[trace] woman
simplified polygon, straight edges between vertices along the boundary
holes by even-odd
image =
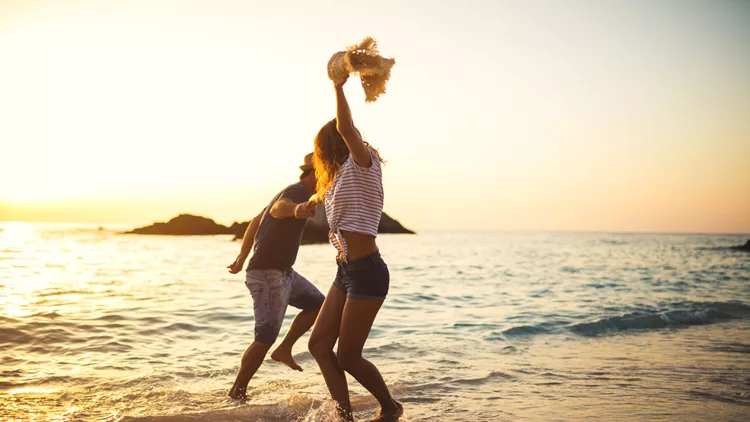
[[[383,194],[381,165],[382,161],[377,151],[364,142],[353,123],[350,109],[343,90],[346,79],[334,82],[337,102],[337,117],[322,127],[315,140],[314,164],[317,179],[317,198],[324,202],[330,229],[329,238],[337,250],[338,272],[317,319],[309,341],[309,350],[318,363],[332,397],[337,402],[341,416],[348,421],[354,421],[344,371],[349,373],[377,399],[381,407],[375,420],[397,419],[403,412],[403,407],[391,395],[378,369],[370,362],[362,357],[362,351],[375,318],[387,294],[389,286],[389,271],[379,253],[375,240],[383,206]],[[333,348],[338,337],[338,349],[334,355]]]

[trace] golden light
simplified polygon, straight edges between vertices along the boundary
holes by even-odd
[[[0,315],[8,317],[20,317],[35,313],[28,305],[32,304],[37,300],[33,292],[38,288],[37,283],[29,283],[29,279],[22,274],[29,270],[22,265],[24,260],[16,260],[16,264],[7,264],[0,260],[0,286]],[[0,226],[0,254],[4,256],[14,254],[22,255],[24,248],[35,236],[35,230],[33,224],[22,222],[2,222]]]
[[[62,390],[60,388],[38,387],[24,387],[16,389],[10,391],[7,393],[11,395],[24,394],[48,394]]]
[[[19,248],[34,236],[34,227],[32,224],[25,222],[2,222],[0,225],[0,252],[5,253],[6,249],[9,253],[11,249]]]

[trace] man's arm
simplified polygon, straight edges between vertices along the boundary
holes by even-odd
[[[257,232],[263,215],[265,211],[265,207],[257,216],[253,218],[247,228],[243,237],[240,255],[245,257],[249,256],[250,251],[251,251],[254,244],[254,239]]]
[[[271,216],[277,219],[292,218],[305,219],[314,215],[315,208],[308,205],[308,202],[302,202],[298,204],[288,198],[282,197],[274,203],[270,211]]]
[[[254,243],[254,239],[259,227],[262,218],[265,211],[265,207],[257,216],[252,219],[247,228],[243,237],[240,253],[232,264],[228,266],[230,273],[235,274],[242,270],[244,263],[253,247]]]

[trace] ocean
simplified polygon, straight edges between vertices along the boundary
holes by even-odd
[[[750,255],[726,247],[744,243],[748,235],[708,235],[494,232],[432,232],[411,235],[381,235],[377,241],[391,272],[391,291],[374,325],[363,354],[378,366],[396,398],[405,405],[405,421],[705,421],[750,420]],[[330,421],[335,415],[318,367],[306,349],[308,334],[295,346],[294,355],[305,371],[300,373],[267,359],[250,384],[248,400],[241,402],[226,398],[243,352],[253,338],[252,300],[244,285],[244,273],[233,275],[226,270],[240,248],[228,235],[183,237],[123,235],[111,228],[66,224],[0,223],[0,420],[105,421]],[[326,293],[337,270],[331,245],[302,245],[295,268]],[[358,421],[370,418],[378,404],[349,376],[352,400]],[[282,336],[296,311],[289,307]]]

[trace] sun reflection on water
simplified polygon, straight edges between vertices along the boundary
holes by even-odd
[[[23,245],[34,236],[35,232],[34,227],[31,223],[23,222],[2,222],[0,225],[0,252],[4,253],[11,248],[18,248]]]
[[[0,264],[0,316],[14,318],[22,317],[34,314],[39,310],[34,306],[39,300],[36,293],[44,288],[48,284],[42,277],[29,277],[31,273],[38,273],[39,268],[35,261],[35,254],[29,251],[37,235],[34,224],[23,222],[2,222],[0,226]]]
[[[9,395],[30,394],[48,394],[56,392],[61,390],[61,388],[47,387],[22,387],[24,388],[19,388],[11,390],[7,392]]]

